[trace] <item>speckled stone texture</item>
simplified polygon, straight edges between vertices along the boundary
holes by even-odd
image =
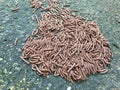
[[[87,18],[90,20],[95,20],[97,21],[100,28],[105,37],[110,41],[111,48],[113,53],[113,58],[111,62],[111,64],[108,68],[108,73],[102,75],[98,74],[96,75],[92,75],[88,77],[88,80],[77,83],[78,82],[71,83],[60,77],[53,77],[55,76],[51,75],[48,77],[39,76],[36,72],[32,71],[30,65],[26,65],[23,61],[21,61],[19,57],[21,54],[21,50],[20,48],[24,45],[25,37],[30,35],[33,30],[33,29],[37,27],[37,23],[32,21],[31,17],[32,13],[32,9],[29,6],[29,0],[18,0],[19,4],[18,6],[20,9],[17,13],[13,13],[11,10],[12,8],[7,7],[7,4],[11,4],[13,8],[14,6],[15,8],[15,0],[0,0],[0,90],[120,90],[120,0],[61,0],[61,2],[71,3],[70,9],[78,10],[81,12],[77,12],[77,15]],[[17,36],[19,39],[17,46],[14,46],[14,41]],[[41,12],[37,11],[37,15]]]

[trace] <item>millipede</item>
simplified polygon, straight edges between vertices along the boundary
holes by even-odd
[[[112,53],[109,42],[108,41],[103,35],[100,30],[99,27],[95,21],[90,21],[79,16],[73,15],[71,13],[76,11],[66,8],[69,5],[64,6],[63,4],[64,8],[59,6],[58,0],[48,0],[49,5],[43,9],[42,10],[40,16],[39,15],[35,15],[38,26],[37,30],[33,31],[31,36],[27,37],[25,41],[25,46],[24,44],[22,51],[22,55],[19,57],[26,63],[31,65],[32,69],[33,70],[39,73],[40,75],[47,76],[52,73],[56,76],[60,76],[71,82],[76,81],[80,82],[82,80],[86,80],[90,74],[94,74],[98,73],[103,74],[107,72],[108,71],[106,68],[110,63],[112,55]],[[37,9],[44,5],[43,3],[38,1],[39,0],[30,0],[30,7]],[[49,10],[45,9],[50,6]],[[38,18],[41,16],[41,19]]]

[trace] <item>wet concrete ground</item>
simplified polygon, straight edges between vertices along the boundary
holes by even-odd
[[[32,10],[33,9],[29,8],[29,4],[28,0],[18,0],[19,4],[18,6],[20,9],[17,13],[13,13],[11,10],[12,8],[7,7],[7,4],[11,4],[14,8],[15,6],[15,0],[0,0],[0,90],[120,90],[120,0],[62,0],[61,2],[71,3],[71,9],[79,10],[80,12],[77,13],[77,15],[87,18],[90,20],[95,20],[97,21],[101,31],[104,35],[110,42],[111,47],[113,54],[113,59],[111,60],[111,64],[108,68],[109,72],[103,75],[98,74],[89,76],[88,80],[80,82],[81,83],[73,82],[75,83],[70,83],[60,77],[55,77],[51,75],[47,78],[42,76],[39,76],[36,72],[32,71],[30,66],[25,64],[24,62],[20,60],[19,56],[21,55],[21,50],[20,48],[24,45],[25,37],[30,35],[33,29],[37,27],[37,24],[31,20]],[[19,39],[17,47],[13,44],[16,37],[20,38]]]

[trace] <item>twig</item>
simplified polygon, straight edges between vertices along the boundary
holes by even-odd
[[[20,10],[17,6],[16,8],[12,9],[12,12],[16,12],[15,13],[19,11]]]
[[[10,8],[13,7],[9,4],[6,5]]]
[[[16,46],[18,42],[19,38],[17,37],[14,42],[15,47]]]
[[[19,3],[18,0],[15,0],[16,5],[17,7]]]

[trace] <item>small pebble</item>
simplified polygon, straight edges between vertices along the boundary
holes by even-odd
[[[49,90],[49,87],[46,87],[47,90]]]
[[[4,58],[0,58],[0,61],[4,60],[2,59]]]
[[[67,90],[71,90],[72,89],[69,85],[67,88]]]
[[[48,86],[51,87],[53,85],[50,83],[48,83]]]
[[[7,73],[7,69],[4,69],[4,73]]]

